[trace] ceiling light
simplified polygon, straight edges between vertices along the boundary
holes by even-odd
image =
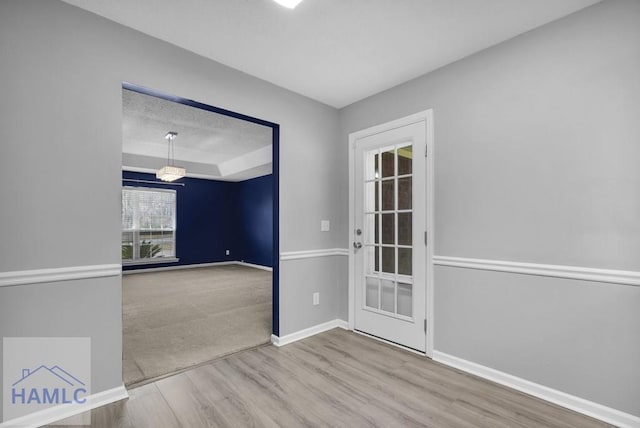
[[[273,0],[275,1],[281,5],[288,8],[293,9],[303,0]]]
[[[167,166],[163,167],[156,172],[156,177],[163,181],[171,182],[183,177],[186,175],[186,169],[182,167],[177,167],[174,165],[173,146],[173,140],[178,136],[177,132],[169,131],[165,136],[168,142],[168,147]]]

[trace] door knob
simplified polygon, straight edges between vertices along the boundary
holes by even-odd
[[[360,249],[362,247],[362,243],[360,242],[354,242],[353,245],[355,249]]]

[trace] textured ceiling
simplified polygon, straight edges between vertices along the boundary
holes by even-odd
[[[319,101],[339,108],[379,92],[598,2],[600,0],[304,0],[297,8],[290,10],[268,0],[63,0],[122,24]]]
[[[124,89],[123,94],[123,167],[130,170],[153,171],[167,164],[168,144],[164,137],[168,131],[176,131],[178,135],[174,142],[175,165],[187,167],[188,176],[238,181],[271,173],[271,128],[219,114]]]

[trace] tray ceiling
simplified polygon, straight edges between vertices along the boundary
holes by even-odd
[[[232,181],[239,181],[272,173],[272,139],[271,128],[242,120],[124,89],[123,90],[123,169],[152,172],[167,164],[168,144],[164,137],[168,131],[176,131],[178,135],[174,142],[174,153],[175,165],[187,167],[187,176]]]

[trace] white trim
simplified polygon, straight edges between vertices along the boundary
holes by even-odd
[[[261,265],[250,263],[245,262],[241,261],[242,262],[236,262],[235,264],[242,266],[250,267],[252,268],[259,269],[267,271],[273,271],[273,268],[271,267]]]
[[[427,148],[426,182],[426,226],[427,230],[426,265],[426,284],[425,297],[427,326],[426,341],[426,356],[431,357],[434,351],[434,265],[433,261],[435,237],[434,205],[435,153],[434,122],[433,108],[404,117],[349,134],[349,148],[348,152],[349,172],[349,229],[348,242],[352,242],[355,228],[354,218],[355,208],[355,146],[356,140],[390,130],[420,122],[425,122],[426,130],[425,140]],[[348,272],[348,321],[349,329],[355,330],[355,283],[354,256],[353,252],[349,251]]]
[[[347,243],[352,244],[355,232],[355,220],[354,216],[355,210],[355,166],[356,136],[350,133],[348,144],[348,186],[349,202],[348,225],[348,232]],[[355,253],[349,250],[348,259],[348,316],[347,318],[349,330],[355,330]]]
[[[73,405],[63,404],[7,421],[0,423],[0,427],[18,427],[22,428],[39,427],[77,415],[108,404],[128,398],[129,396],[124,386],[120,386],[115,388],[90,395],[83,404]]]
[[[640,272],[603,269],[555,265],[515,262],[466,258],[457,257],[435,256],[434,261],[435,265],[514,273],[591,281],[636,286],[640,286]]]
[[[351,330],[347,321],[340,319],[336,319],[337,327],[346,330]]]
[[[426,257],[426,309],[427,328],[426,337],[426,355],[432,358],[434,350],[435,320],[434,312],[435,310],[434,300],[435,296],[434,273],[434,266],[433,262],[435,238],[435,206],[435,188],[434,184],[435,176],[435,149],[434,122],[433,109],[425,111],[427,156],[426,187],[426,217],[427,238]]]
[[[333,256],[347,256],[351,253],[348,249],[338,248],[334,248],[330,249],[310,250],[300,251],[280,252],[280,260],[282,261],[303,259],[310,258]]]
[[[353,148],[356,140],[394,129],[399,128],[426,120],[429,115],[432,115],[432,109],[429,109],[401,118],[367,128],[350,134],[349,137],[349,142],[350,148]]]
[[[330,321],[307,328],[284,336],[271,335],[271,340],[272,344],[279,347],[298,341],[335,328],[340,328],[347,329],[343,320],[337,319]]]
[[[122,266],[142,266],[152,264],[163,264],[174,263],[179,262],[179,258],[173,257],[157,257],[155,258],[147,258],[131,260],[127,259],[122,261]]]
[[[269,271],[273,271],[272,267],[238,261],[225,261],[221,262],[203,263],[197,264],[185,265],[138,269],[132,270],[126,270],[122,272],[123,275],[127,275],[139,273],[147,273],[161,271],[177,270],[197,268],[213,267],[218,266],[233,265],[237,265],[249,267]]]
[[[103,265],[96,265],[41,269],[37,269],[18,271],[0,272],[0,287],[53,282],[105,277],[118,276],[121,274],[121,264],[105,264]]]
[[[123,271],[123,275],[127,275],[139,273],[145,273],[162,271],[177,270],[210,267],[237,264],[240,262],[232,261],[224,261],[222,262],[204,263],[187,265],[171,266],[151,268],[147,268],[131,270],[127,270]]]
[[[444,364],[511,388],[561,406],[586,415],[621,427],[640,427],[640,417],[635,416],[609,407],[568,394],[530,381],[472,362],[438,351],[434,351],[433,359]]]
[[[232,178],[214,175],[206,174],[194,173],[187,171],[185,177],[190,178],[202,179],[215,181],[234,182],[240,182],[273,174],[271,172],[265,173],[261,173],[257,175],[246,178],[230,177]],[[155,175],[157,169],[140,167],[128,166],[122,166],[122,170],[132,172],[147,173]],[[156,184],[165,184],[167,183],[159,182]]]

